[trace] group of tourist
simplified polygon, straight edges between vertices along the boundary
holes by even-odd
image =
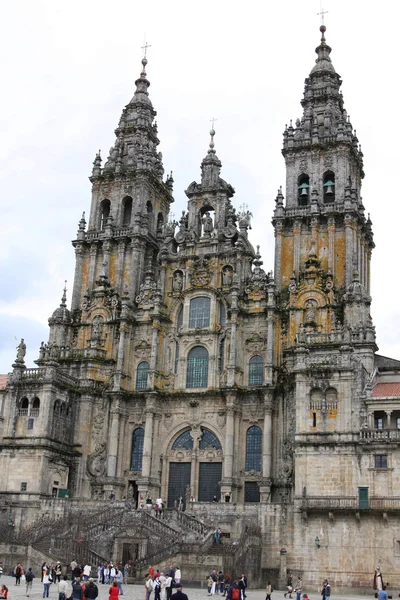
[[[145,585],[145,600],[151,600],[151,595],[154,591],[154,600],[186,600],[182,596],[185,596],[187,600],[187,595],[182,593],[181,577],[182,577],[180,566],[175,567],[171,566],[167,572],[161,572],[150,565],[148,567],[148,571],[145,576],[144,587]],[[179,591],[183,595],[181,596],[176,596]],[[178,591],[174,594],[172,593],[174,588]]]
[[[212,596],[218,594],[225,596],[230,600],[245,600],[246,596],[247,582],[247,577],[242,573],[241,577],[236,579],[232,579],[228,572],[224,574],[222,570],[217,573],[217,569],[214,569],[207,578],[207,584],[208,596]]]

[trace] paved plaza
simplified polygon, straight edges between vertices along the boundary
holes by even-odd
[[[19,586],[15,586],[15,579],[8,576],[3,576],[0,580],[1,584],[6,584],[9,589],[8,600],[26,600],[25,582]],[[123,586],[125,600],[144,600],[145,595],[143,585],[138,584]],[[189,600],[207,600],[207,588],[191,587],[184,587],[183,591],[188,595]],[[334,589],[332,591],[332,600],[351,598],[353,600],[359,600],[369,598],[373,599],[374,595],[373,590],[369,595],[351,594],[342,594],[336,595]],[[30,600],[41,600],[43,593],[43,586],[40,581],[34,580],[32,590],[30,596]],[[265,600],[265,592],[261,589],[247,589],[247,600]],[[108,600],[108,585],[99,585],[99,593],[98,600]],[[50,600],[58,600],[57,583],[50,586]],[[310,591],[305,587],[303,592],[307,592],[310,600],[318,600],[322,596],[316,591]],[[284,600],[283,591],[275,590],[272,595],[272,600]],[[399,590],[389,590],[389,594],[393,596],[393,600],[399,597]],[[294,600],[296,595],[292,594]],[[154,593],[151,599],[154,600]]]

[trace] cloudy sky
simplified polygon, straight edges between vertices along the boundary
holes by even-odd
[[[277,188],[284,183],[284,162],[280,152],[285,123],[300,116],[304,80],[315,62],[314,48],[319,44],[319,0],[273,2],[266,0],[167,1],[106,0],[18,0],[2,3],[0,146],[1,211],[0,226],[0,373],[7,373],[15,356],[16,339],[24,337],[28,347],[27,366],[34,366],[41,340],[47,341],[47,319],[60,302],[64,279],[68,279],[69,299],[73,281],[74,253],[70,241],[74,238],[82,211],[90,208],[90,184],[88,180],[96,151],[101,147],[103,158],[107,156],[123,106],[130,100],[138,76],[144,35],[152,47],[148,50],[150,91],[157,116],[165,169],[174,171],[175,216],[185,207],[184,189],[199,176],[199,165],[207,149],[211,117],[216,117],[216,151],[223,164],[222,176],[236,188],[235,206],[246,202],[255,216],[250,240],[260,245],[266,270],[273,268],[273,230],[270,224]],[[376,246],[372,267],[372,310],[381,353],[400,358],[400,282],[397,272],[400,208],[397,125],[399,101],[398,82],[398,46],[395,27],[400,15],[399,2],[388,0],[384,5],[360,0],[325,0],[327,41],[333,48],[331,56],[337,72],[342,76],[345,105],[363,148],[366,175],[363,187],[364,204],[372,217]]]

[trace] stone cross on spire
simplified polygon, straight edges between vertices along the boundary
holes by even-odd
[[[143,54],[143,58],[146,59],[147,55],[147,48],[151,47],[151,45],[150,45],[145,41],[143,46],[140,48],[144,51]]]
[[[328,13],[330,11],[324,11],[323,7],[322,6],[322,0],[320,2],[320,12],[316,14],[321,17],[321,26],[324,26],[324,15]]]

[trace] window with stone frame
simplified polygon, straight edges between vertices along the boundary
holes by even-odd
[[[104,230],[105,228],[106,223],[107,219],[110,215],[111,204],[109,199],[105,199],[101,202],[100,207],[100,221],[99,226],[100,230]]]
[[[224,328],[226,324],[226,310],[225,306],[223,302],[220,302],[219,307],[220,305],[220,324],[222,328]]]
[[[207,448],[214,448],[218,450],[222,450],[221,444],[217,437],[211,431],[201,428],[202,434],[201,438],[199,442],[199,450],[203,450]]]
[[[172,446],[172,450],[176,450],[182,448],[182,449],[191,450],[193,449],[193,439],[191,435],[191,430],[186,430],[181,434],[177,437]]]
[[[21,482],[20,491],[22,492],[26,492],[27,490],[27,482]]]
[[[29,406],[29,402],[28,398],[25,397],[21,399],[19,404],[18,413],[19,416],[27,416],[28,414]]]
[[[190,303],[189,318],[189,328],[193,329],[198,328],[206,328],[210,326],[210,321],[211,299],[205,296],[202,296],[191,299]]]
[[[388,457],[389,456],[381,454],[383,455],[375,455],[374,458],[375,468],[378,469],[387,469],[388,467]]]
[[[123,199],[122,204],[122,226],[126,227],[130,226],[131,222],[132,210],[133,201],[131,197],[128,196]]]
[[[261,356],[257,355],[251,358],[249,362],[249,386],[258,386],[263,384],[263,360]]]
[[[187,362],[187,369],[186,388],[208,388],[208,369],[209,357],[207,349],[202,346],[196,346],[189,352]]]
[[[147,387],[149,368],[149,364],[147,361],[143,361],[138,365],[137,369],[136,380],[136,390],[139,391],[144,391],[148,388]]]
[[[177,330],[179,331],[180,329],[183,325],[183,305],[182,305],[179,310],[177,314]]]
[[[39,416],[40,410],[40,399],[37,397],[35,397],[32,402],[30,410],[30,415],[31,417],[35,417]]]
[[[219,346],[218,364],[219,372],[222,372],[224,369],[224,365],[225,355],[224,357],[225,351],[225,338],[224,338],[220,341]]]
[[[174,373],[176,374],[178,373],[179,359],[179,354],[180,350],[179,346],[179,342],[176,341],[175,344],[175,354],[174,369]]]
[[[262,468],[262,430],[257,426],[252,426],[247,429],[246,435],[246,449],[245,470],[246,472],[251,471],[261,472]]]
[[[142,469],[143,449],[144,443],[144,429],[138,426],[132,433],[132,439],[131,460],[130,469],[131,471],[140,472]]]

